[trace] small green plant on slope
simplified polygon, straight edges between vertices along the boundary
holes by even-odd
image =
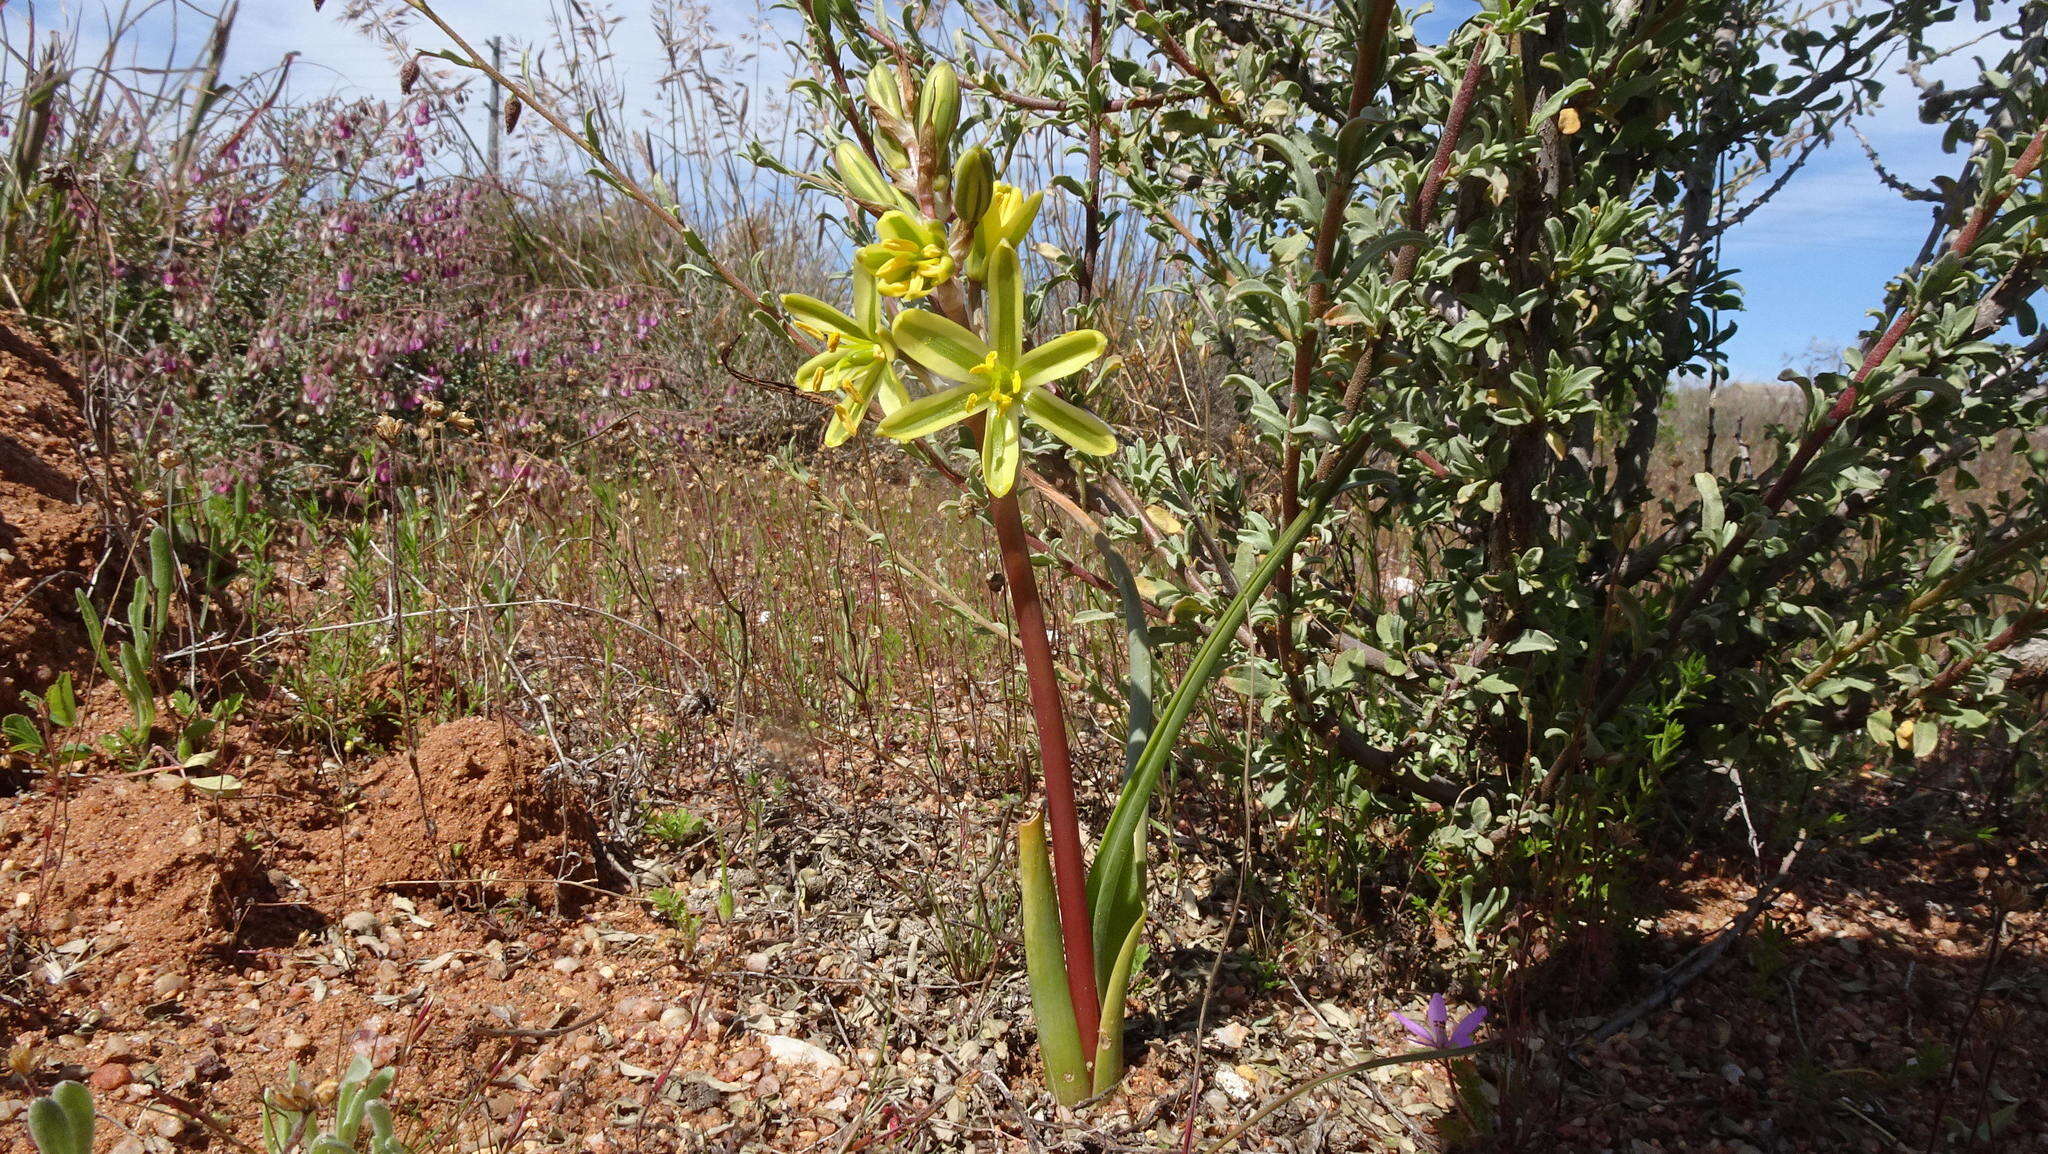
[[[320,1125],[315,1092],[301,1079],[296,1063],[288,1070],[285,1086],[266,1090],[261,1103],[261,1147],[265,1154],[407,1154],[408,1148],[397,1138],[394,1118],[384,1098],[396,1076],[392,1068],[374,1069],[366,1056],[355,1055],[339,1080],[330,1124]],[[91,1091],[82,1084],[67,1080],[31,1103],[26,1117],[30,1136],[40,1154],[92,1154],[95,1114]]]
[[[128,637],[110,648],[104,624],[83,590],[77,593],[77,603],[92,651],[102,671],[120,689],[130,708],[130,724],[115,737],[121,749],[142,758],[148,754],[151,732],[158,718],[156,664],[159,642],[165,638],[171,625],[172,597],[177,585],[177,569],[169,529],[158,525],[146,541],[146,564],[138,571],[126,612]]]
[[[90,1091],[84,1084],[73,1081],[57,1083],[49,1095],[32,1101],[26,1114],[31,1139],[41,1154],[92,1154],[95,1115]]]
[[[671,807],[652,812],[645,821],[645,831],[648,836],[672,849],[687,848],[708,834],[708,825],[702,817],[682,807]]]
[[[148,565],[137,574],[125,616],[129,636],[110,647],[103,622],[82,590],[76,599],[92,651],[102,671],[118,686],[130,709],[130,723],[111,739],[110,751],[127,754],[146,764],[160,751],[152,746],[153,731],[161,715],[158,699],[158,663],[160,644],[168,637],[178,573],[170,529],[158,525],[147,539]],[[191,776],[190,772],[211,766],[220,752],[208,744],[240,711],[244,696],[232,693],[205,707],[189,688],[173,689],[168,699],[176,723],[170,767],[187,776],[189,784],[204,792],[222,794],[238,789],[240,784],[225,775]],[[9,733],[26,728],[8,719]],[[69,697],[68,677],[63,684]]]
[[[170,765],[162,768],[175,769],[191,789],[214,796],[232,796],[240,793],[241,781],[225,773],[201,774],[194,773],[213,766],[222,752],[211,740],[233,721],[242,708],[244,696],[240,693],[229,694],[208,707],[202,707],[192,693],[179,688],[171,694],[169,700],[174,716],[180,720]]]
[[[93,757],[96,751],[89,744],[62,740],[63,732],[76,725],[78,720],[77,702],[70,672],[59,674],[44,694],[24,693],[23,700],[30,710],[28,714],[11,714],[0,720],[0,734],[4,734],[9,750],[52,772],[63,772],[64,766]]]
[[[693,949],[706,921],[705,916],[692,911],[684,894],[671,887],[661,887],[649,891],[646,897],[655,914],[681,933],[686,949]]]
[[[391,1067],[375,1069],[366,1056],[355,1054],[338,1082],[331,1121],[323,1127],[318,1118],[318,1098],[301,1077],[295,1063],[287,1071],[285,1086],[266,1090],[261,1105],[263,1147],[267,1154],[357,1154],[359,1140],[364,1140],[360,1154],[407,1154],[407,1148],[396,1136],[393,1116],[385,1098],[397,1074]]]

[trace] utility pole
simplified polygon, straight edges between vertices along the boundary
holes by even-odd
[[[503,118],[502,89],[494,75],[502,73],[502,60],[501,39],[494,35],[488,41],[494,73],[491,77],[487,105],[488,113],[487,164],[491,178],[496,181],[500,173],[502,122]]]

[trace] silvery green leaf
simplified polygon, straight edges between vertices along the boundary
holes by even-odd
[[[1528,652],[1555,652],[1558,647],[1556,639],[1541,630],[1531,629],[1519,635],[1505,647],[1504,652],[1511,655]]]
[[[1694,483],[1700,495],[1701,509],[1701,528],[1704,533],[1711,535],[1718,533],[1725,519],[1718,478],[1713,473],[1701,472],[1694,475]]]

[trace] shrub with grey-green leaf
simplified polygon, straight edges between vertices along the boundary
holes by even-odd
[[[1415,7],[1375,0],[1284,7],[1097,5],[1105,33],[1091,40],[1083,15],[1002,0],[971,20],[893,28],[890,53],[875,48],[851,5],[808,42],[820,76],[855,75],[886,54],[949,60],[979,99],[962,120],[1047,166],[1043,256],[1061,273],[1032,307],[1085,314],[1123,355],[1123,372],[1065,385],[1068,397],[1118,419],[1125,448],[1107,465],[1053,460],[1044,438],[1024,447],[1122,549],[1153,612],[1150,634],[1163,659],[1228,623],[1225,689],[1199,699],[1232,738],[1213,749],[1232,781],[1245,760],[1233,737],[1250,723],[1260,801],[1283,817],[1304,879],[1334,897],[1363,891],[1390,844],[1408,846],[1443,884],[1433,901],[1478,934],[1536,882],[1601,919],[1647,849],[1678,849],[1722,823],[1780,851],[1813,816],[1811,798],[1870,764],[1910,779],[1954,741],[2006,749],[2025,796],[2040,796],[2039,726],[2012,655],[2048,627],[2040,596],[2048,454],[2034,432],[2048,422],[2048,341],[2036,321],[2048,251],[2040,173],[2048,105],[2041,74],[2048,6],[2034,0],[1985,34],[1983,84],[1916,89],[1895,65],[1930,63],[1944,26],[1985,14],[1949,1],[1849,7],[1490,1],[1449,32],[1418,33]],[[1763,204],[1800,185],[1813,146],[1883,101],[1912,102],[1954,160],[1953,176],[1917,193],[1936,211],[1919,254],[1890,283],[1868,285],[1871,328],[1835,369],[1784,375],[1803,412],[1785,428],[1747,420],[1720,391],[1703,401],[1750,288],[1722,261],[1723,243]],[[1237,620],[1230,606],[1300,516],[1302,544]],[[1806,277],[1841,276],[1820,256]],[[1078,544],[1066,559],[1100,568]]]

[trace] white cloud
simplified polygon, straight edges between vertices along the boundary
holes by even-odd
[[[481,49],[493,35],[502,39],[508,71],[524,66],[549,77],[600,75],[617,95],[616,108],[632,127],[664,106],[662,83],[671,70],[655,22],[656,11],[668,11],[679,39],[706,52],[707,72],[717,80],[749,89],[743,105],[756,110],[775,103],[788,84],[789,59],[781,43],[786,34],[751,0],[436,0],[435,9],[467,40]],[[249,82],[248,99],[263,90],[287,56],[291,57],[288,91],[292,100],[333,97],[395,101],[399,98],[398,69],[407,49],[436,50],[454,47],[445,34],[395,0],[330,0],[317,13],[311,0],[241,0],[222,74],[228,82]],[[213,26],[207,12],[226,0],[199,0],[195,3],[157,4],[120,31],[115,66],[143,84],[168,60],[193,61]],[[0,29],[11,44],[59,25],[75,34],[84,57],[97,58],[111,35],[108,12],[96,5],[6,3],[0,0]],[[428,70],[446,83],[482,84],[477,76],[443,62],[428,61]],[[575,37],[584,13],[595,13],[608,35],[582,38],[571,50],[561,38]],[[473,107],[464,116],[480,134],[482,114]],[[365,7],[377,13],[376,20],[361,16]]]

